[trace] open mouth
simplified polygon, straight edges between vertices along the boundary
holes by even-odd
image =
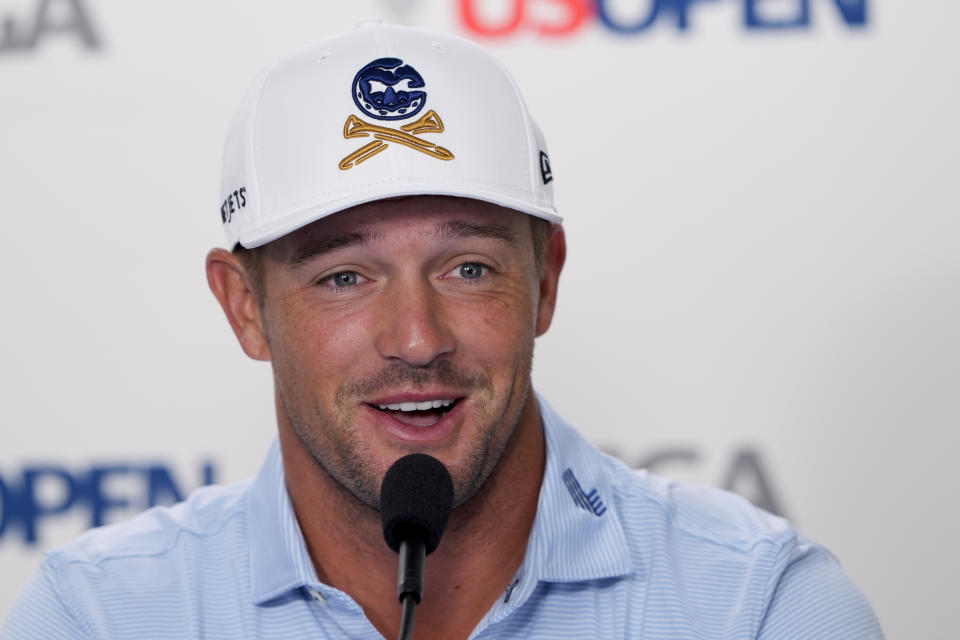
[[[401,423],[411,426],[420,427],[429,427],[438,423],[461,399],[437,399],[418,402],[406,402],[382,404],[370,404],[370,406],[390,416]]]

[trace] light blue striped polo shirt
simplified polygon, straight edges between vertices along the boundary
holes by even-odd
[[[882,634],[870,606],[827,550],[797,534],[785,521],[758,510],[731,493],[673,483],[644,472],[637,473],[591,446],[541,400],[548,458],[537,513],[525,556],[513,582],[470,635],[477,639],[754,639],[882,639]],[[352,597],[318,581],[284,485],[281,455],[275,442],[257,478],[232,486],[202,488],[173,508],[154,508],[125,523],[90,531],[69,546],[49,553],[7,620],[3,640],[71,638],[382,639]]]

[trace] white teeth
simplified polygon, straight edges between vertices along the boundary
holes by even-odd
[[[405,412],[420,411],[448,407],[455,401],[447,399],[445,400],[432,400],[420,402],[409,402],[385,404],[378,404],[377,407],[381,410],[397,410]]]

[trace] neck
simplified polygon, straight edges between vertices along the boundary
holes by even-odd
[[[544,438],[535,396],[529,394],[511,441],[487,483],[471,500],[453,511],[440,545],[426,560],[424,597],[417,610],[416,638],[466,638],[489,609],[505,592],[523,559],[536,512],[545,461]],[[400,608],[396,595],[398,557],[383,542],[379,513],[343,490],[317,465],[282,414],[279,429],[288,490],[319,579],[349,594],[364,610],[368,618],[385,637],[395,636],[400,622]]]

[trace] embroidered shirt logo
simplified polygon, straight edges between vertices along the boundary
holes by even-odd
[[[405,120],[417,115],[425,107],[427,96],[424,79],[413,67],[396,58],[379,58],[367,64],[356,74],[352,86],[352,96],[356,105],[365,115],[376,120],[386,121]],[[443,133],[444,125],[438,114],[431,109],[416,120],[402,125],[397,129],[367,122],[354,115],[348,116],[344,126],[343,134],[345,139],[369,137],[374,139],[342,159],[339,164],[340,169],[347,170],[387,149],[390,143],[402,145],[441,160],[451,160],[455,156],[448,150],[417,135],[425,133]]]
[[[601,516],[606,512],[606,508],[599,496],[596,489],[586,493],[574,475],[571,469],[568,468],[563,472],[562,477],[563,481],[577,506],[590,512],[597,516]]]

